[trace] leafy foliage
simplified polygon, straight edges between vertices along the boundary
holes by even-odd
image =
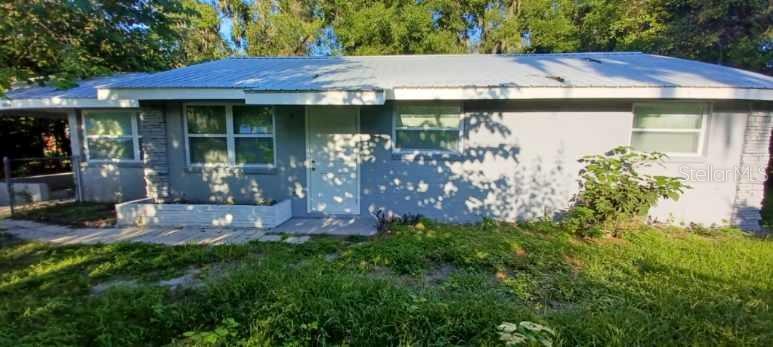
[[[407,213],[402,215],[402,216],[389,213],[380,209],[375,212],[376,222],[376,228],[378,232],[390,232],[392,227],[397,226],[418,226],[424,219],[423,215]]]
[[[224,55],[225,47],[219,35],[219,18],[212,7],[194,0],[72,1],[12,0],[0,3],[0,90],[0,94],[15,82],[44,82],[50,80],[55,86],[63,88],[72,87],[75,79],[121,71],[154,71]]]
[[[320,2],[315,0],[285,0],[281,1],[265,0],[220,0],[222,12],[232,20],[232,41],[248,55],[268,56],[275,55],[302,55],[307,54],[323,28],[323,21],[320,16],[321,6]]]
[[[738,1],[734,0],[648,0],[638,1],[616,0],[425,0],[283,0],[220,0],[223,13],[233,21],[233,41],[248,54],[269,55],[341,54],[352,55],[452,53],[474,52],[499,53],[637,50],[652,53],[683,57],[770,73],[773,59],[773,30],[770,25],[773,8],[767,0]]]
[[[646,0],[633,2],[624,0],[428,0],[424,1],[402,0],[220,0],[216,1],[190,0],[71,1],[11,0],[0,5],[0,94],[13,83],[50,81],[58,87],[72,87],[74,79],[120,71],[154,71],[225,56],[234,52],[219,35],[220,15],[232,23],[231,38],[235,51],[251,55],[368,54],[482,53],[501,53],[635,50],[695,59],[770,73],[773,59],[773,30],[770,25],[773,8],[767,0]]]
[[[238,336],[238,330],[239,324],[232,318],[225,318],[214,330],[200,331],[190,331],[183,334],[183,336],[187,339],[176,344],[181,346],[190,344],[196,346],[225,346],[228,341]]]
[[[499,331],[500,339],[504,342],[506,346],[527,345],[538,344],[545,347],[551,347],[553,344],[553,339],[556,334],[554,330],[548,327],[533,322],[523,321],[518,324],[504,322],[497,327]]]
[[[608,229],[616,233],[620,224],[637,217],[644,217],[660,199],[678,200],[683,191],[689,187],[684,184],[682,178],[663,176],[656,176],[640,173],[640,170],[662,162],[666,155],[658,152],[646,153],[632,151],[629,147],[620,146],[603,155],[594,155],[583,157],[580,161],[584,166],[580,173],[580,191],[574,198],[574,206],[562,224],[571,231],[588,236],[597,235]]]

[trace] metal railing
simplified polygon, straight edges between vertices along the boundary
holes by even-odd
[[[3,167],[0,179],[5,183],[5,190],[11,214],[15,213],[20,204],[32,203],[44,200],[71,199],[81,200],[80,179],[80,170],[72,170],[73,166],[78,167],[80,161],[78,156],[71,157],[18,158],[3,157],[2,162]],[[45,188],[34,189],[44,185]],[[25,187],[14,187],[17,185]]]

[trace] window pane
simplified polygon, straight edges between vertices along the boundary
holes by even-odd
[[[272,110],[270,107],[252,106],[233,106],[233,110],[234,130],[236,134],[269,134],[273,132],[272,115]]]
[[[134,153],[133,142],[132,138],[91,138],[87,140],[89,160],[134,160]]]
[[[87,135],[108,135],[117,136],[132,135],[131,119],[132,113],[106,112],[98,113],[88,112],[85,117],[85,126]]]
[[[440,114],[436,115],[428,114],[407,114],[401,113],[397,121],[397,126],[405,128],[441,128],[458,129],[460,121],[460,117],[459,114]]]
[[[397,148],[402,149],[431,150],[457,151],[459,142],[459,134],[458,130],[449,131],[443,130],[424,130],[420,131],[414,130],[396,130],[396,144]]]
[[[653,151],[672,153],[697,153],[699,145],[700,134],[696,132],[680,133],[641,132],[634,132],[632,138],[632,146],[635,150],[648,152]]]
[[[214,138],[206,137],[207,138],[198,137],[196,138],[189,138],[190,159],[192,163],[204,164],[219,163],[226,163],[228,162],[226,137],[218,137]]]
[[[187,116],[187,121],[188,133],[195,134],[225,134],[226,130],[225,106],[189,106],[186,108]]]
[[[273,164],[273,138],[235,138],[235,158],[237,164]]]
[[[636,113],[634,121],[634,128],[684,129],[700,129],[701,125],[704,108],[702,104],[678,104],[649,105],[640,105],[636,107]]]
[[[404,105],[399,105],[399,109],[401,114],[408,114],[431,115],[450,114],[457,115],[461,113],[459,107],[455,105],[415,105],[408,104]]]

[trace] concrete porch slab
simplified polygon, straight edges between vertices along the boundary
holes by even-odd
[[[356,216],[346,217],[338,216],[336,217],[314,218],[293,218],[273,229],[267,230],[267,233],[276,233],[302,235],[326,235],[349,236],[372,236],[377,233],[375,219],[370,217],[364,217]]]

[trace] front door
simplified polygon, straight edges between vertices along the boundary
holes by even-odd
[[[358,148],[359,116],[359,109],[351,107],[322,106],[324,107],[307,107],[306,118],[307,166],[308,187],[307,206],[309,212],[328,214],[359,214],[359,152]]]

